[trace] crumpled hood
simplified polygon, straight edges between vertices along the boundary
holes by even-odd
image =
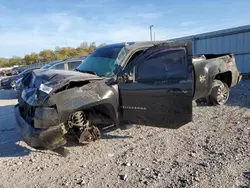
[[[96,80],[100,80],[105,79],[94,75],[75,71],[61,70],[56,70],[50,69],[46,70],[42,69],[38,69],[33,71],[23,78],[22,82],[24,86],[24,88],[22,92],[22,97],[24,101],[33,106],[41,105],[46,98],[57,90],[63,87],[71,82],[86,81]],[[49,95],[48,95],[44,93],[45,96],[41,98],[38,95],[38,99],[36,99],[37,97],[36,96],[38,92],[39,88],[41,84],[43,84],[51,88],[53,88]]]
[[[49,70],[43,69],[38,69],[33,71],[23,79],[23,83],[25,87],[32,88],[39,88],[39,87],[42,83],[45,84],[50,87],[53,87],[53,89],[57,89],[71,81],[82,81],[93,80],[97,80],[104,79],[95,75],[73,71],[63,70],[59,70],[47,69]]]

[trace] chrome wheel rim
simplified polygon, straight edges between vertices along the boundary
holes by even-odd
[[[217,100],[218,104],[225,104],[228,99],[229,95],[229,91],[228,87],[224,84],[222,85],[220,85],[217,92]]]

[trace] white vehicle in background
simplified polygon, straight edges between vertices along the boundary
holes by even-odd
[[[48,63],[41,67],[41,69],[49,69],[66,70],[74,70],[76,68],[85,60],[86,56],[78,56],[80,57],[75,57],[67,59],[54,61]]]

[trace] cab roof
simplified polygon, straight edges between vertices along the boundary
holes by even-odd
[[[143,47],[151,46],[163,43],[169,42],[171,41],[135,41],[133,42],[122,42],[118,43],[108,44],[102,47],[102,48],[105,47],[122,47],[126,45],[124,44],[127,44],[127,48]]]
[[[163,40],[161,41],[142,41],[128,42],[124,42],[109,44],[106,45],[101,47],[102,48],[113,48],[118,47],[123,48],[121,47],[126,46],[126,49],[129,51],[134,50],[138,48],[146,48],[156,45],[164,43],[175,43],[172,41]]]

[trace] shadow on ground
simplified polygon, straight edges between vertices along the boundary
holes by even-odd
[[[32,151],[27,148],[16,144],[21,139],[16,130],[15,126],[16,124],[13,111],[14,111],[14,105],[9,105],[5,106],[0,106],[0,153],[0,157],[18,157],[27,155]]]
[[[242,176],[243,180],[242,184],[236,187],[241,188],[249,188],[250,186],[250,168],[249,171],[247,171],[243,172]]]
[[[0,100],[16,99],[17,99],[17,91],[15,90],[6,90],[0,89]]]
[[[126,136],[116,135],[104,134],[103,136],[102,134],[102,139],[123,139],[132,138],[132,136]]]
[[[82,146],[86,146],[89,144],[83,144],[78,142],[78,140],[74,137],[70,135],[67,138],[67,142],[65,146],[68,147]],[[132,138],[132,136],[128,136],[116,135],[104,133],[102,133],[102,135],[101,139],[97,140],[97,141],[101,140],[112,139],[125,139]],[[94,142],[89,142],[92,143]]]
[[[241,107],[250,108],[250,80],[240,80],[242,81],[235,86],[230,89],[230,94],[229,99],[226,104],[226,105],[231,106],[237,106]]]
[[[31,150],[25,147],[18,145],[13,141],[9,142],[2,144],[1,142],[0,147],[0,157],[20,157],[24,156],[29,155],[30,152],[32,152]]]

